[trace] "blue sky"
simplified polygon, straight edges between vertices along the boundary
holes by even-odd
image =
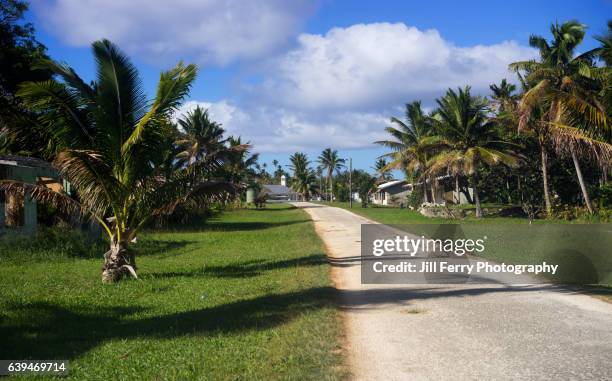
[[[180,59],[197,63],[200,68],[198,79],[182,112],[201,103],[230,132],[251,141],[268,165],[274,158],[286,165],[288,156],[297,150],[307,152],[313,161],[322,149],[328,147],[338,149],[342,157],[352,157],[355,167],[369,170],[377,156],[385,152],[371,143],[384,137],[384,128],[390,116],[402,116],[404,103],[421,98],[425,107],[432,107],[434,99],[450,86],[471,85],[476,93],[486,94],[490,83],[513,77],[506,69],[509,62],[534,57],[535,52],[527,46],[528,36],[533,33],[548,37],[550,23],[575,18],[589,27],[583,50],[595,47],[594,35],[604,33],[607,18],[612,18],[612,1],[423,1],[273,0],[242,1],[202,0],[88,0],[33,0],[28,18],[34,22],[39,40],[45,44],[54,59],[70,63],[85,79],[93,79],[94,67],[89,48],[90,41],[105,37],[115,42],[128,53],[138,67],[148,93],[153,94],[160,70],[169,68]]]

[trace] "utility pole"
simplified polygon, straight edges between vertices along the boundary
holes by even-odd
[[[349,207],[352,208],[352,204],[353,198],[352,193],[352,158],[349,158]]]

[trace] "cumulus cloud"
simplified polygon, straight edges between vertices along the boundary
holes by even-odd
[[[314,11],[315,3],[311,0],[228,0],[76,0],[46,0],[33,3],[34,9],[44,27],[64,42],[74,46],[88,46],[92,41],[102,38],[107,38],[117,43],[128,52],[154,62],[175,61],[178,57],[201,63],[225,64],[240,59],[255,59],[275,51],[289,42],[299,31],[306,18]]]
[[[535,57],[536,51],[512,41],[506,41],[491,45],[457,46],[447,41],[435,30],[422,30],[400,23],[356,24],[346,28],[333,28],[324,35],[312,34],[301,34],[298,39],[300,45],[269,64],[269,77],[258,90],[267,94],[270,100],[310,109],[335,108],[370,108],[399,101],[403,102],[414,99],[430,100],[438,96],[449,87],[470,85],[477,91],[488,90],[488,85],[510,76],[507,67],[510,62]]]
[[[225,100],[215,102],[191,101],[184,104],[177,112],[177,118],[198,106],[208,109],[212,119],[222,124],[229,135],[242,136],[244,141],[250,141],[258,152],[294,152],[299,150],[318,149],[329,146],[346,149],[367,147],[384,136],[384,132],[382,128],[387,120],[386,116],[376,113],[340,112],[317,114],[308,113],[293,109],[279,108],[269,108],[262,105],[242,108]]]

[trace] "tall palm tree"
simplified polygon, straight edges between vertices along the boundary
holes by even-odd
[[[427,150],[434,155],[429,159],[427,172],[433,175],[441,173],[448,174],[470,176],[472,183],[477,217],[482,217],[482,211],[478,186],[478,173],[482,165],[492,166],[501,164],[513,167],[518,166],[518,157],[512,150],[515,145],[503,139],[503,133],[500,128],[487,118],[486,112],[488,105],[483,98],[471,96],[469,86],[456,92],[449,89],[444,97],[437,100],[438,107],[432,120],[437,135],[429,140]]]
[[[595,37],[597,41],[599,41],[601,45],[599,48],[598,56],[609,66],[612,66],[612,20],[609,20],[607,24],[608,29],[605,35],[597,36]]]
[[[104,254],[102,277],[103,282],[113,282],[130,275],[136,277],[135,254],[130,245],[147,222],[154,216],[172,213],[178,205],[199,203],[222,198],[234,188],[225,181],[211,181],[192,183],[193,173],[208,173],[218,169],[219,163],[214,157],[174,171],[165,177],[162,170],[163,150],[167,145],[162,126],[166,125],[189,90],[196,77],[196,66],[180,63],[170,70],[161,73],[155,98],[149,102],[145,97],[137,70],[123,53],[107,39],[92,43],[97,72],[96,81],[88,86],[71,67],[48,61],[45,65],[56,74],[56,79],[43,82],[29,82],[22,85],[18,94],[27,106],[37,111],[40,116],[38,122],[51,138],[56,149],[54,165],[78,193],[78,201],[40,185],[6,181],[0,185],[1,190],[25,193],[40,202],[53,204],[65,211],[89,217],[97,221],[107,234],[110,242],[110,250]]]
[[[383,158],[387,157],[391,160],[387,165],[387,169],[399,169],[404,171],[407,175],[414,179],[422,179],[424,200],[427,201],[427,182],[424,177],[428,155],[426,148],[429,147],[429,141],[433,132],[430,115],[428,115],[422,110],[421,101],[416,101],[406,104],[405,121],[395,117],[391,117],[391,123],[395,126],[389,126],[384,129],[393,138],[389,140],[377,141],[375,143],[389,148],[393,151],[380,157]]]
[[[388,164],[385,158],[379,157],[376,161],[373,169],[375,170],[378,175],[377,180],[380,181],[386,181],[390,179],[390,173],[391,169],[388,166]]]
[[[233,184],[248,183],[252,182],[257,174],[256,174],[252,167],[256,164],[259,157],[258,153],[251,154],[249,148],[252,146],[247,142],[246,144],[242,143],[241,138],[230,136],[227,140],[228,148],[231,152],[224,161],[223,169],[226,174],[226,178]]]
[[[490,85],[490,89],[492,93],[492,98],[497,105],[499,113],[511,113],[515,110],[518,98],[519,98],[517,94],[515,94],[516,89],[516,85],[510,83],[504,78],[499,85],[495,84]]]
[[[290,156],[290,167],[293,172],[293,175],[291,179],[291,188],[296,192],[301,194],[303,200],[305,201],[309,199],[316,189],[316,174],[310,167],[310,162],[305,153],[297,152]]]
[[[321,154],[318,159],[318,161],[323,169],[326,171],[327,184],[329,187],[329,201],[333,201],[333,174],[341,169],[345,166],[345,159],[338,157],[338,150],[333,150],[330,148],[326,148]]]
[[[583,40],[585,33],[585,26],[573,20],[560,24],[556,23],[551,26],[552,39],[549,43],[544,37],[532,35],[529,41],[531,46],[539,49],[540,59],[513,63],[509,67],[516,71],[524,71],[526,75],[525,79],[532,86],[523,96],[520,106],[519,130],[528,129],[532,124],[531,114],[537,107],[546,106],[540,126],[542,136],[540,140],[542,171],[547,212],[550,214],[552,208],[548,186],[546,143],[552,144],[557,151],[569,153],[573,161],[577,177],[585,204],[590,213],[594,213],[582,173],[578,154],[582,152],[596,151],[598,157],[607,157],[612,151],[612,146],[595,138],[599,134],[610,132],[605,111],[597,99],[597,93],[600,85],[593,72],[592,63],[593,58],[598,52],[597,48],[575,57],[575,50]]]
[[[181,165],[192,165],[208,156],[217,154],[220,150],[224,150],[226,141],[223,136],[225,132],[221,125],[211,120],[208,111],[198,106],[177,121],[183,132],[176,144],[183,149],[176,155]]]

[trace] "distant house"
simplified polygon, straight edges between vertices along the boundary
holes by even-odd
[[[403,180],[395,180],[387,182],[378,185],[376,190],[372,196],[372,203],[379,205],[395,205],[403,203],[406,204],[407,198],[412,191],[412,185]]]
[[[70,192],[70,184],[66,181],[61,179],[58,173],[49,162],[35,158],[10,155],[0,155],[0,180],[13,180],[33,184],[43,185],[57,192]],[[35,228],[37,223],[37,209],[36,202],[26,195],[14,194],[4,194],[4,192],[0,192],[0,226],[22,227],[31,230]]]
[[[298,201],[300,196],[299,194],[293,191],[293,190],[286,186],[286,177],[283,175],[281,178],[281,184],[262,184],[262,191],[266,193],[266,197],[268,202],[279,202]]]
[[[413,191],[419,187],[422,187],[423,182],[410,183],[403,180],[394,180],[380,184],[372,195],[372,203],[379,205],[394,205],[407,204],[408,198]],[[454,177],[449,175],[444,176],[440,176],[435,179],[433,197],[428,182],[428,191],[422,201],[436,204],[467,204],[468,200],[462,192],[456,193],[454,185]],[[472,188],[468,188],[468,192],[471,198],[473,194]]]

